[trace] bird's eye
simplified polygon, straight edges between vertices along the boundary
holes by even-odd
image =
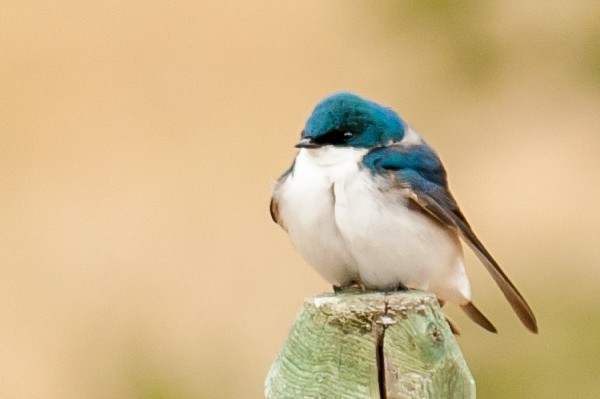
[[[316,137],[313,141],[320,144],[339,145],[344,145],[352,136],[353,138],[353,133],[344,129],[333,129],[320,136]]]

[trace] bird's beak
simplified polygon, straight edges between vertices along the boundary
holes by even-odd
[[[297,148],[307,148],[312,149],[321,147],[321,144],[320,144],[313,142],[311,138],[303,138],[302,140],[298,142],[295,146]]]

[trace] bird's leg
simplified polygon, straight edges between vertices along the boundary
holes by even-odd
[[[404,283],[399,282],[395,288],[394,291],[407,291],[410,289],[403,284]]]
[[[352,280],[346,284],[338,286],[339,285],[333,285],[333,290],[335,294],[340,293],[347,290],[356,290],[360,292],[364,292],[365,291],[365,287],[362,283]]]

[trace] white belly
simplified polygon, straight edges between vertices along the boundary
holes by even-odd
[[[356,159],[342,160],[316,156],[315,152],[302,149],[295,160],[294,170],[274,193],[278,201],[279,214],[289,234],[294,246],[311,266],[330,283],[340,286],[347,285],[353,281],[360,281],[357,265],[335,221],[335,209],[334,184],[336,180],[343,179],[349,170],[359,171],[356,160],[363,156],[364,152],[353,154]]]
[[[384,290],[392,289],[401,284],[411,288],[428,290],[437,294],[440,298],[457,303],[464,303],[470,299],[470,287],[464,268],[461,248],[456,233],[441,226],[429,216],[408,208],[402,190],[396,189],[393,196],[379,190],[370,172],[359,167],[359,162],[367,151],[347,148],[329,148],[314,150],[300,150],[292,173],[279,189],[279,212],[295,247],[309,263],[332,284],[343,285],[355,280],[368,288]]]

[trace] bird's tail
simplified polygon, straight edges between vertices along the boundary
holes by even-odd
[[[495,327],[479,310],[472,302],[468,302],[467,304],[461,305],[461,309],[465,312],[470,319],[488,331],[493,333],[497,333],[497,329]]]
[[[460,327],[459,329],[458,325],[453,319],[446,315],[444,315],[445,317],[445,319],[453,335],[460,336],[461,334]]]

